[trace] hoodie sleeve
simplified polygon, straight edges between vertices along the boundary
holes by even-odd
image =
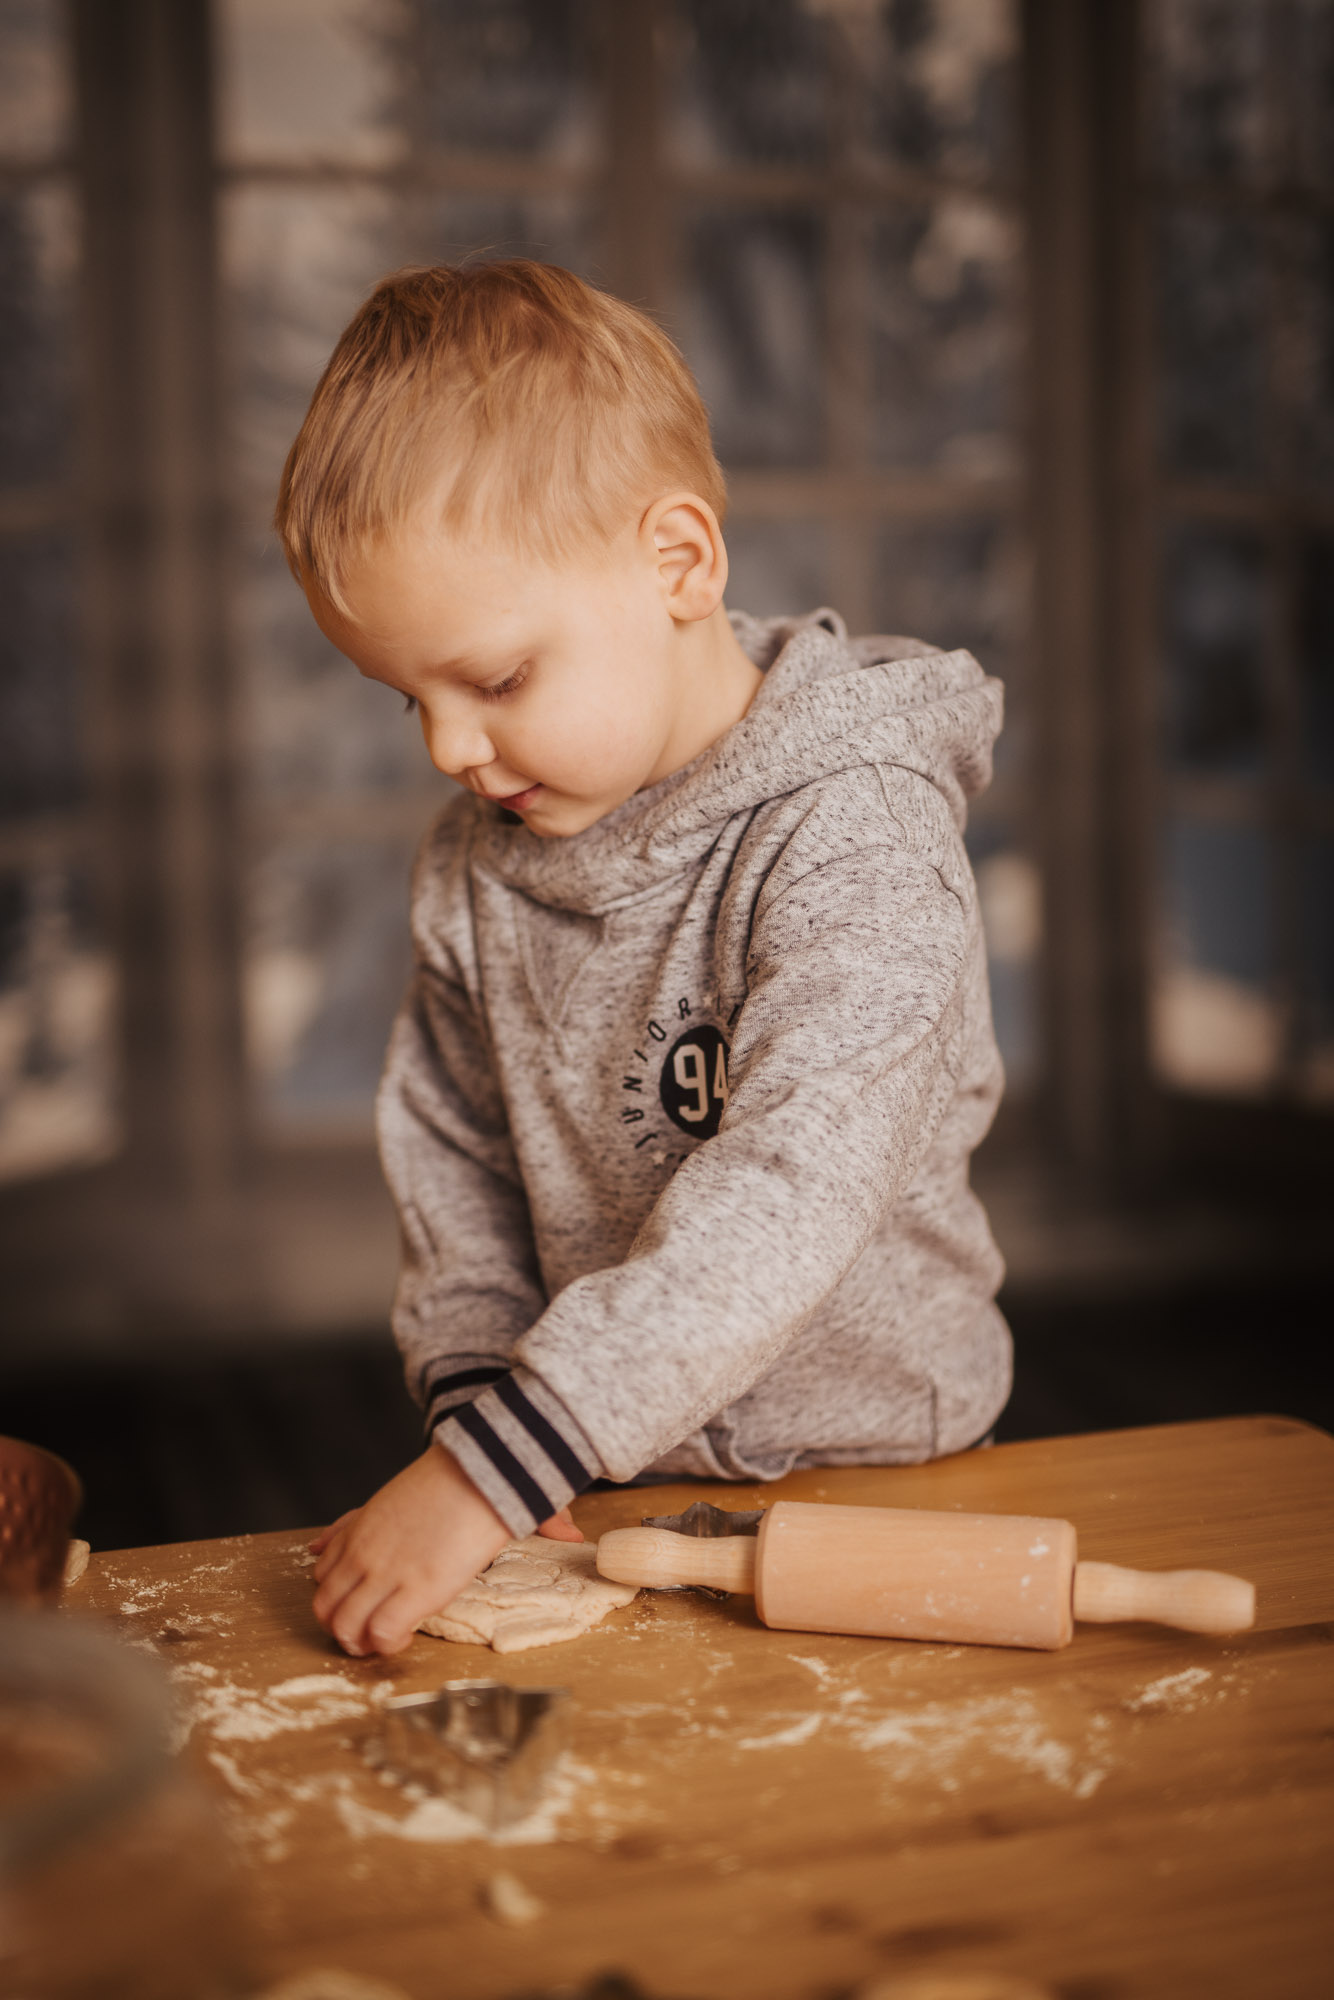
[[[428,1429],[445,1413],[506,1373],[513,1344],[547,1304],[538,1273],[529,1217],[486,1039],[462,985],[420,961],[393,1031],[376,1109],[383,1167],[399,1213],[402,1257],[392,1319],[411,1388],[427,1412]]]
[[[716,1135],[693,1151],[663,1191],[623,1263],[586,1275],[566,1287],[516,1344],[512,1376],[477,1396],[466,1423],[512,1427],[517,1398],[533,1404],[574,1462],[594,1463],[616,1480],[626,1480],[737,1399],[764,1373],[865,1248],[885,1213],[911,1182],[958,1088],[965,1047],[964,996],[984,971],[975,896],[961,846],[950,827],[934,850],[897,839],[884,801],[839,848],[799,835],[760,891],[751,928],[745,1001],[733,1031],[730,1100]],[[560,1482],[544,1482],[543,1500],[562,1504],[575,1487],[568,1465]],[[501,1509],[516,1531],[528,1523],[512,1492]],[[436,1433],[453,1450],[460,1418]]]
[[[402,1251],[392,1318],[410,1389],[424,1409],[427,1434],[450,1446],[476,1483],[519,1534],[564,1504],[564,1497],[549,1504],[522,1460],[532,1456],[541,1471],[551,1472],[551,1460],[529,1436],[544,1420],[523,1401],[528,1429],[514,1416],[510,1368],[515,1343],[547,1306],[530,1217],[479,995],[468,878],[470,800],[449,807],[424,841],[414,873],[412,919],[415,967],[411,984],[393,1029],[377,1103],[377,1128],[383,1169],[398,1211]],[[585,1442],[585,1462],[552,1434],[557,1464],[577,1476],[558,1489],[581,1490],[602,1468]],[[472,1418],[473,1403],[496,1386],[509,1401],[504,1418],[490,1425]],[[505,1440],[517,1431],[523,1441],[517,1454]],[[567,1419],[565,1433],[579,1440],[577,1425]]]

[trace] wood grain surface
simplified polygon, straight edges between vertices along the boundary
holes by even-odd
[[[346,1660],[314,1623],[304,1537],[291,1533],[99,1554],[66,1599],[70,1613],[97,1613],[158,1654],[177,1680],[189,1759],[233,1826],[256,1980],[327,1966],[376,1978],[415,2000],[505,2000],[579,1985],[613,1968],[671,2000],[828,2000],[927,1974],[1009,1972],[1067,2000],[1325,1995],[1334,1977],[1334,1438],[1288,1419],[1259,1417],[1003,1446],[918,1468],[804,1472],[769,1487],[673,1487],[594,1493],[575,1505],[588,1535],[707,1498],[738,1509],[788,1499],[1057,1515],[1075,1522],[1082,1557],[1145,1567],[1216,1567],[1250,1576],[1260,1589],[1256,1631],[1225,1641],[1147,1626],[1081,1627],[1067,1651],[1044,1654],[764,1630],[750,1600],[648,1595],[578,1642],[515,1657],[423,1638],[393,1662]],[[412,1801],[370,1769],[361,1753],[382,1698],[469,1675],[568,1688],[568,1748],[549,1803],[510,1840],[486,1840],[440,1803]]]

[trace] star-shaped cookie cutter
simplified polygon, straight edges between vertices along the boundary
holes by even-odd
[[[495,1680],[455,1680],[427,1692],[394,1697],[385,1702],[378,1731],[362,1746],[366,1760],[386,1777],[416,1791],[445,1798],[495,1832],[530,1812],[564,1745],[561,1709],[568,1697],[567,1689],[518,1687]]]

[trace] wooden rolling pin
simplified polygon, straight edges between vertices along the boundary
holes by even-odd
[[[1075,1621],[1146,1620],[1198,1632],[1228,1635],[1254,1623],[1255,1586],[1241,1578],[1208,1570],[1151,1572],[1077,1560],[1075,1527],[1062,1519],[782,1502],[769,1508],[757,1535],[698,1539],[655,1528],[628,1528],[604,1533],[597,1550],[598,1572],[613,1581],[651,1587],[697,1584],[755,1596],[760,1619],[773,1628],[1051,1649],[1069,1644]]]

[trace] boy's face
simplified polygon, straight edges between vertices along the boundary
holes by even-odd
[[[459,537],[419,520],[396,530],[354,566],[343,588],[350,615],[344,616],[312,589],[306,593],[319,626],[365,675],[400,691],[415,703],[432,763],[477,793],[511,808],[538,836],[568,836],[582,830],[698,752],[691,734],[694,688],[680,667],[677,627],[665,598],[662,569],[651,541],[630,529],[596,555],[553,568],[532,555]]]

